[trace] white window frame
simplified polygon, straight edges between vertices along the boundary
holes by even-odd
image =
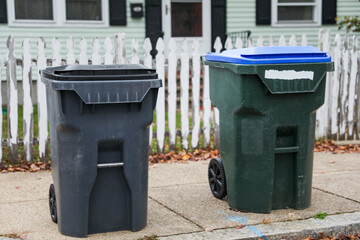
[[[66,20],[66,0],[52,0],[53,4],[53,20],[35,20],[15,19],[15,5],[14,0],[7,0],[8,11],[8,25],[16,27],[26,27],[24,26],[33,27],[109,27],[109,9],[108,0],[101,0],[102,8],[102,20],[98,21],[74,20]]]
[[[172,22],[171,17],[171,0],[162,0],[162,28],[164,32],[164,38],[165,46],[168,46],[171,38],[173,38],[176,40],[177,44],[178,53],[182,52],[181,51],[181,44],[183,39],[186,39],[191,42],[197,38],[200,42],[200,47],[201,51],[206,52],[212,51],[211,50],[211,2],[208,0],[202,0],[202,37],[171,37],[171,30],[172,32],[171,26]],[[169,49],[165,47],[165,54],[169,54]],[[189,47],[189,53],[191,54],[192,49],[193,48]],[[188,0],[190,2],[194,2],[192,0]],[[186,0],[180,2],[186,2]]]
[[[298,27],[305,26],[303,27],[310,26],[321,26],[321,19],[322,5],[321,0],[315,0],[314,3],[305,2],[301,3],[279,3],[278,0],[272,0],[271,5],[271,25],[275,27],[290,27],[294,26]],[[308,21],[294,20],[296,21],[278,21],[278,6],[314,6],[313,19],[314,20],[310,22]]]

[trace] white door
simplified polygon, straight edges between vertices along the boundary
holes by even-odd
[[[194,39],[198,38],[200,42],[201,52],[209,52],[211,48],[211,4],[210,0],[163,0],[162,2],[163,12],[163,20],[162,22],[164,34],[165,48],[165,52],[168,52],[168,45],[171,38],[175,38],[178,43],[178,53],[181,53],[181,43],[184,38],[188,40],[189,53],[192,53],[192,44]]]

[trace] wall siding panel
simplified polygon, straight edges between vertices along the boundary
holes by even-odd
[[[256,6],[254,0],[227,0],[227,32],[232,32],[250,30],[253,42],[256,42],[259,36],[264,36],[264,46],[268,45],[268,36],[273,34],[275,43],[278,42],[278,38],[282,33],[288,40],[293,33],[300,39],[301,33],[306,33],[308,40],[308,45],[317,46],[318,31],[319,27],[283,27],[260,26],[256,26],[255,21],[256,14],[255,10]],[[339,17],[344,16],[354,16],[359,15],[360,9],[360,2],[357,0],[338,0],[337,5],[337,14]],[[325,25],[320,27],[323,28],[331,29],[331,43],[334,40],[336,33],[345,34],[345,30],[338,31],[336,25]],[[360,34],[356,35],[360,36]]]

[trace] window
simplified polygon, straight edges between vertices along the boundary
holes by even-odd
[[[66,0],[66,20],[84,20],[97,21],[102,20],[101,11],[101,0]]]
[[[34,0],[30,1],[26,0],[15,0],[15,19],[27,20],[53,20],[53,4],[52,0]]]
[[[321,0],[272,0],[272,25],[275,26],[319,26],[321,23],[320,17],[321,15]]]
[[[24,26],[28,25],[35,26],[100,26],[108,26],[108,20],[109,16],[108,11],[108,0],[30,0],[8,0],[8,6],[9,26]]]
[[[202,0],[193,0],[189,1],[179,0],[171,0],[171,11],[172,37],[202,37]]]

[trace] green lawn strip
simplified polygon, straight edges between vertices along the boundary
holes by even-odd
[[[8,138],[8,130],[7,107],[5,106],[3,106],[2,111],[3,115],[2,138],[4,139]],[[20,106],[18,108],[18,138],[23,138],[23,108],[24,107]],[[33,128],[34,138],[37,138],[38,136],[38,112],[37,105],[35,105],[33,109]]]
[[[179,130],[181,129],[181,113],[177,110],[176,117],[176,129]],[[164,153],[166,153],[170,151],[169,146],[169,139],[166,135],[164,142]],[[177,136],[176,139],[176,147],[177,151],[181,150],[182,149],[181,142],[181,136]],[[152,152],[157,152],[157,143],[156,138],[153,138],[152,143]],[[156,131],[156,113],[155,111],[152,125],[154,134]],[[166,111],[165,116],[165,131],[168,132],[168,114]],[[202,148],[203,146],[203,136],[204,135],[200,134],[198,148]],[[190,151],[194,150],[191,146],[191,141],[192,137],[190,134],[188,138],[189,148],[186,150]],[[192,117],[189,117],[189,129],[192,129]],[[202,121],[200,121],[200,122],[200,127],[204,126]],[[213,137],[211,140],[211,147],[213,147]]]
[[[2,136],[3,140],[8,138],[8,116],[7,107],[3,105],[2,111],[3,115]],[[22,106],[18,106],[18,139],[23,139],[23,108]],[[38,123],[38,111],[37,106],[36,104],[33,108],[33,136],[34,138],[38,138],[38,131],[39,130]],[[7,164],[9,157],[9,148],[8,146],[4,146],[2,147],[3,153],[2,162]],[[18,161],[21,162],[25,160],[24,157],[24,147],[21,143],[21,145],[18,145]],[[38,145],[34,143],[33,150],[33,161],[36,163],[39,158],[39,152]]]

